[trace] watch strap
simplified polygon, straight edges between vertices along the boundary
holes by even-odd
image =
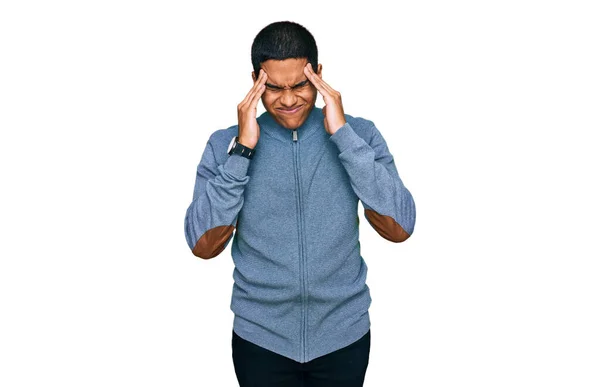
[[[253,158],[255,151],[254,149],[245,146],[238,142],[238,138],[236,135],[235,139],[234,144],[232,148],[229,153],[231,155],[235,154],[251,159]]]

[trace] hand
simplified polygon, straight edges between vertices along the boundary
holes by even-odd
[[[324,117],[324,125],[327,132],[332,135],[346,123],[340,93],[332,88],[325,82],[314,72],[310,63],[307,63],[304,69],[305,74],[309,80],[317,89],[323,97],[326,105],[323,109]]]
[[[262,95],[265,89],[265,83],[267,79],[267,76],[264,70],[260,69],[259,76],[255,83],[242,102],[237,106],[238,116],[238,142],[243,145],[250,148],[255,148],[260,136],[260,129],[256,118],[258,101]]]

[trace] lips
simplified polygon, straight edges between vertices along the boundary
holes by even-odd
[[[284,109],[280,108],[276,109],[280,112],[286,114],[293,114],[299,111],[304,105],[301,105],[293,109],[289,110]]]

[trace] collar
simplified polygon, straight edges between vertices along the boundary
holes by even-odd
[[[285,142],[293,142],[292,135],[293,130],[283,127],[275,121],[268,111],[266,111],[257,118],[261,132]],[[318,130],[324,130],[322,107],[321,109],[316,106],[313,107],[303,124],[297,128],[298,141],[301,141]]]

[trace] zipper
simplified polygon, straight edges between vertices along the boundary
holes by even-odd
[[[300,260],[299,260],[301,279],[302,320],[301,327],[301,362],[305,362],[307,357],[306,341],[307,319],[307,310],[305,268],[303,236],[303,223],[301,193],[302,193],[299,166],[299,147],[297,129],[292,130],[293,150],[293,156],[295,180],[298,194],[296,203],[299,217],[298,228],[299,232]]]

